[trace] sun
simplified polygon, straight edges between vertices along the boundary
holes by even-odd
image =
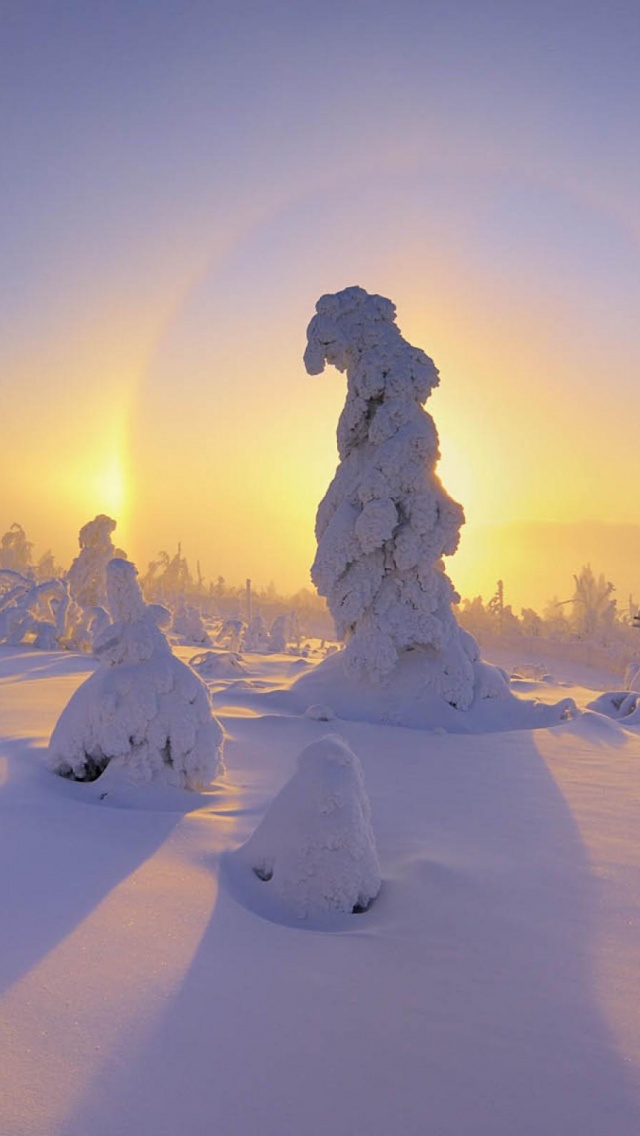
[[[88,479],[87,492],[99,506],[99,511],[108,513],[118,519],[122,518],[125,511],[127,499],[127,478],[123,460],[120,454],[114,453],[106,457],[101,466],[92,472]]]
[[[67,464],[55,477],[56,490],[55,495],[58,507],[64,510],[72,510],[74,514],[80,514],[84,519],[82,523],[101,513],[107,514],[117,521],[120,532],[125,524],[130,505],[130,481],[127,461],[124,454],[124,448],[116,444],[111,444],[100,452],[95,451],[76,456],[73,464]]]

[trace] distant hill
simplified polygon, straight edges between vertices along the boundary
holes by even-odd
[[[573,575],[589,562],[596,573],[602,573],[614,583],[619,610],[628,608],[630,594],[640,606],[640,525],[585,521],[571,523],[526,521],[522,520],[483,525],[466,524],[463,529],[460,549],[453,558],[447,560],[447,571],[462,596],[482,595],[486,599],[495,592],[497,579],[503,579],[505,586],[505,599],[517,613],[523,605],[541,609],[553,595],[562,601],[571,597],[573,590]]]

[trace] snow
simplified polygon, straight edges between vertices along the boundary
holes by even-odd
[[[471,703],[473,675],[464,650],[456,651],[457,627],[450,605],[456,594],[444,571],[442,556],[455,551],[464,517],[462,508],[447,495],[434,471],[439,455],[436,424],[421,407],[440,379],[431,358],[405,341],[395,323],[395,306],[388,300],[354,287],[321,298],[309,327],[305,364],[310,374],[318,374],[328,362],[347,374],[347,397],[337,430],[340,464],[317,513],[316,532],[318,547],[311,574],[320,594],[326,596],[340,638],[347,640],[345,663],[351,674],[378,682],[393,670],[402,651],[418,645],[450,650],[448,696],[463,708]]]
[[[317,553],[310,574],[320,594],[326,597],[339,637],[346,645],[339,664],[345,673],[341,716],[350,717],[347,707],[357,700],[362,718],[363,692],[368,684],[383,685],[384,719],[375,714],[375,691],[370,696],[369,720],[394,720],[404,725],[441,726],[456,722],[449,710],[466,711],[489,699],[511,700],[502,676],[482,662],[476,640],[458,626],[451,605],[459,598],[444,570],[443,557],[455,552],[464,518],[462,507],[448,496],[436,473],[440,445],[434,421],[422,406],[440,380],[432,359],[404,339],[395,322],[395,308],[391,301],[354,286],[320,298],[308,329],[305,362],[308,373],[319,374],[328,362],[347,375],[347,398],[336,430],[340,463],[316,516]],[[328,690],[315,690],[313,700],[331,702],[338,663],[326,667]],[[426,690],[421,709],[407,706],[406,685],[411,686],[411,700]],[[501,713],[500,720],[521,723],[514,706],[510,718]],[[485,728],[486,707],[482,707],[476,728]],[[538,715],[546,725],[549,715]]]
[[[221,768],[223,733],[212,713],[208,689],[195,672],[173,655],[166,639],[156,622],[157,608],[146,605],[138,585],[136,568],[127,561],[116,557],[106,565],[106,588],[112,620],[96,640],[94,652],[101,666],[72,697],[55,726],[49,746],[49,764],[56,773],[79,780],[95,780],[110,765],[124,771],[127,777],[136,782],[159,782],[196,791],[210,783]]]
[[[104,607],[106,603],[106,565],[114,557],[123,555],[113,544],[111,535],[117,526],[117,521],[101,513],[81,528],[78,539],[81,551],[71,564],[67,576],[72,599],[82,608]]]
[[[575,712],[575,702],[569,695],[552,704],[547,698],[521,699],[516,696],[507,676],[500,668],[484,662],[477,656],[470,663],[474,677],[474,698],[469,708],[461,710],[447,700],[442,682],[443,662],[446,670],[447,653],[416,649],[402,655],[391,675],[375,685],[349,673],[344,664],[344,652],[333,653],[320,663],[300,676],[285,689],[278,689],[269,693],[269,701],[273,706],[309,714],[319,705],[329,707],[338,719],[403,726],[431,730],[442,729],[453,732],[476,733],[546,727],[570,718]],[[468,640],[478,649],[472,637],[462,630],[458,642]]]
[[[226,775],[198,795],[166,786],[74,782],[51,775],[44,762],[51,729],[65,704],[97,663],[86,656],[0,647],[0,844],[5,870],[0,877],[2,1021],[0,1132],[5,1136],[208,1136],[213,1132],[243,1136],[426,1136],[636,1136],[640,1128],[640,933],[640,731],[592,711],[550,728],[464,735],[337,719],[329,725],[268,702],[269,691],[288,690],[298,672],[290,656],[252,656],[242,683],[217,681],[216,712],[226,731]],[[362,761],[382,879],[381,892],[367,911],[324,919],[281,918],[264,880],[250,892],[238,874],[246,850],[283,787],[292,782],[300,752],[324,739],[328,728]],[[568,691],[582,709],[595,695],[552,660],[554,682],[530,679],[527,694],[554,701]],[[597,675],[596,691],[614,688],[613,677]]]
[[[261,891],[281,917],[321,918],[340,912],[348,914],[367,909],[380,890],[380,872],[371,823],[371,812],[360,761],[340,736],[328,735],[307,746],[298,757],[296,771],[274,800],[251,838],[235,855],[255,893]],[[249,873],[268,886],[258,890]]]

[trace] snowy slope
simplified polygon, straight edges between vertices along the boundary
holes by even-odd
[[[213,683],[215,710],[228,733],[225,780],[204,794],[105,783],[75,784],[55,777],[44,768],[44,748],[57,715],[91,664],[70,655],[4,648],[0,654],[0,779],[2,1040],[0,1134],[10,1136],[362,1136],[634,1136],[640,1131],[640,989],[640,735],[594,713],[550,729],[465,736],[354,722],[327,722],[261,708],[265,694],[301,672],[292,658],[246,656],[243,680]],[[277,922],[265,882],[246,890],[230,868],[230,853],[246,841],[291,773],[302,748],[330,731],[344,737],[363,765],[383,879],[380,895],[366,914],[336,916],[320,930],[307,920],[287,925]],[[594,691],[572,687],[568,692],[584,706]]]

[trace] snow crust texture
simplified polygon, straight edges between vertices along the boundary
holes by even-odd
[[[106,589],[111,621],[96,638],[94,653],[99,662],[98,670],[75,692],[55,726],[49,746],[49,762],[54,772],[79,780],[94,780],[112,762],[124,768],[133,782],[157,781],[178,788],[198,790],[211,782],[222,768],[223,731],[212,713],[209,692],[197,674],[174,656],[157,622],[163,611],[145,603],[139,588],[134,564],[116,557],[106,566]]]
[[[305,363],[310,374],[320,373],[328,362],[347,374],[347,399],[338,424],[339,467],[316,515],[317,554],[310,574],[320,593],[326,597],[339,635],[346,643],[345,665],[350,673],[377,682],[392,672],[401,653],[418,645],[444,652],[440,676],[443,698],[464,710],[473,701],[474,671],[450,605],[458,597],[444,570],[442,556],[455,553],[464,516],[462,508],[448,496],[435,472],[440,450],[434,421],[422,406],[440,379],[432,359],[404,339],[395,323],[395,307],[389,300],[352,286],[336,294],[321,297],[309,327]]]
[[[328,735],[307,746],[299,756],[296,771],[273,801],[259,826],[239,854],[282,907],[299,918],[321,918],[331,913],[350,913],[366,909],[379,892],[381,882],[379,865],[371,823],[371,814],[360,761],[341,737]]]

